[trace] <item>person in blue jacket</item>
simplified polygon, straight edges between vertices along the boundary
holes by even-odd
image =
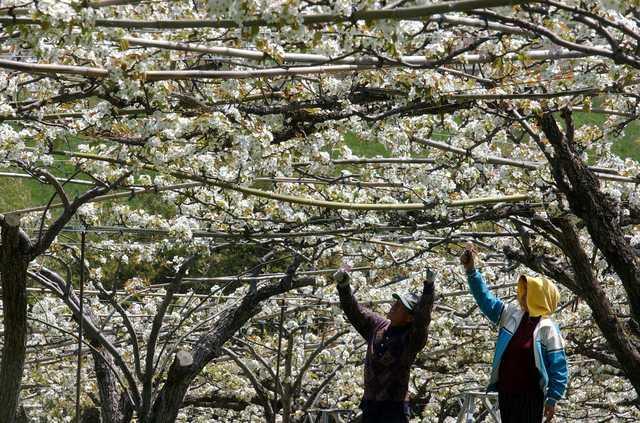
[[[568,369],[562,336],[557,325],[550,316],[556,311],[560,292],[550,280],[523,275],[519,276],[517,291],[518,304],[505,303],[490,292],[481,273],[475,267],[475,252],[472,246],[467,246],[460,259],[465,269],[470,290],[482,313],[499,328],[488,390],[498,392],[501,419],[503,423],[541,423],[544,415],[546,423],[553,421],[557,401],[563,397],[568,381]]]

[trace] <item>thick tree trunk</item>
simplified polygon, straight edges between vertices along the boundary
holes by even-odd
[[[616,204],[600,190],[600,181],[582,160],[575,150],[570,112],[566,110],[562,113],[568,128],[566,135],[561,131],[552,114],[547,113],[540,120],[541,127],[555,151],[555,155],[549,158],[554,178],[558,187],[566,196],[572,211],[584,221],[594,244],[603,254],[621,280],[628,297],[631,313],[636,325],[640,325],[640,264],[630,245],[624,237]]]
[[[155,402],[148,423],[173,423],[176,419],[190,384],[200,371],[200,366],[195,365],[192,355],[186,352],[180,351],[176,354],[174,362],[171,366],[167,376],[167,380]],[[213,350],[209,353],[217,355]]]
[[[576,284],[582,292],[581,296],[587,303],[592,310],[594,319],[629,380],[639,396],[640,394],[640,353],[631,340],[630,334],[626,332],[624,326],[619,320],[607,296],[594,274],[588,257],[580,243],[575,226],[565,219],[561,219],[557,222],[562,230],[562,240],[566,255],[570,260],[574,271]]]
[[[19,221],[16,217],[7,216],[2,218],[2,249],[0,255],[0,276],[2,287],[2,293],[4,328],[4,341],[0,371],[0,422],[12,423],[16,421],[19,398],[26,354],[27,318],[27,293],[26,288],[28,257],[26,253],[28,246],[28,241],[19,228]]]
[[[189,387],[194,378],[200,373],[206,364],[221,354],[221,348],[249,319],[257,314],[260,310],[256,302],[244,300],[241,305],[222,316],[216,328],[201,338],[191,354],[179,352],[169,370],[166,381],[154,405],[148,423],[171,423],[175,421]]]

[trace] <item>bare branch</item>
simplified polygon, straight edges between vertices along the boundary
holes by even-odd
[[[349,332],[348,330],[338,332],[329,338],[325,340],[308,356],[303,365],[300,369],[293,385],[293,391],[292,393],[294,397],[299,397],[303,379],[307,371],[312,364],[316,357],[320,354],[330,345]]]
[[[151,330],[147,344],[146,359],[144,375],[143,391],[142,395],[143,399],[141,412],[142,416],[147,416],[150,411],[153,386],[152,385],[154,374],[155,351],[157,340],[163,321],[166,311],[173,298],[173,296],[178,290],[183,278],[196,260],[196,256],[191,256],[184,261],[168,287],[164,298],[158,309],[153,321]]]
[[[61,183],[59,182],[58,178],[54,177],[51,173],[44,169],[38,169],[32,170],[32,174],[43,177],[48,183],[52,185],[57,193],[61,200],[65,210],[70,208],[70,202],[68,197]]]

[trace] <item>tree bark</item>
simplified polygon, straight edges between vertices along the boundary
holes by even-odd
[[[90,342],[94,349],[91,350],[94,363],[94,368],[100,401],[101,423],[127,423],[131,421],[133,413],[133,409],[127,396],[126,393],[121,393],[113,373],[115,366],[113,359],[105,349],[95,340]]]
[[[618,208],[614,201],[600,190],[600,183],[595,175],[580,158],[573,144],[573,129],[570,111],[564,109],[563,116],[567,126],[566,134],[561,131],[551,113],[544,114],[540,121],[541,127],[554,149],[555,156],[548,156],[557,186],[566,197],[573,212],[584,221],[594,244],[603,254],[620,279],[627,294],[633,319],[636,325],[640,324],[640,265],[622,230]]]
[[[592,311],[594,319],[611,349],[615,355],[624,372],[636,391],[640,396],[640,353],[631,340],[631,335],[626,331],[624,326],[619,320],[606,294],[597,280],[587,255],[580,243],[575,226],[566,219],[560,219],[556,222],[562,230],[562,239],[565,253],[570,260],[574,271],[576,282],[582,292],[581,296],[587,303]]]
[[[29,240],[19,227],[19,218],[12,216],[0,216],[0,225],[2,229],[2,245],[0,253],[0,276],[2,287],[2,293],[4,328],[4,341],[0,371],[0,422],[12,423],[16,421],[19,398],[26,354],[27,318],[27,293],[26,288]]]

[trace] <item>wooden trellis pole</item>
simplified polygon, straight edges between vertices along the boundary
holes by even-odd
[[[82,353],[84,321],[83,317],[84,315],[84,295],[85,263],[84,265],[85,258],[86,232],[81,233],[80,263],[79,278],[80,289],[79,290],[79,313],[78,346],[76,381],[76,423],[80,423],[81,419],[81,410],[80,403],[82,376],[81,372],[82,368]]]
[[[465,12],[477,9],[510,6],[528,3],[535,3],[539,1],[523,0],[458,0],[460,1],[443,2],[422,6],[409,7],[390,9],[358,10],[349,15],[335,14],[324,14],[304,15],[295,23],[309,26],[323,24],[334,24],[347,22],[385,20],[420,20],[438,14],[453,12]],[[159,20],[149,21],[129,19],[96,19],[94,25],[100,27],[139,29],[149,28],[154,29],[214,28],[267,27],[277,27],[286,23],[273,20],[268,20],[260,18],[253,18],[240,23],[230,19],[214,20],[210,19],[190,20]],[[0,15],[0,24],[8,24],[43,25],[43,21],[29,17]]]
[[[404,65],[423,66],[440,62],[435,58],[429,59],[423,55],[401,56],[397,59],[392,60],[396,63],[372,56],[353,56],[337,58],[319,54],[297,53],[285,52],[279,57],[283,62],[292,63],[330,63],[334,65],[371,65],[400,66]],[[190,43],[148,39],[128,36],[121,39],[125,44],[146,47],[200,53],[211,54],[216,56],[229,57],[261,61],[273,58],[266,53],[256,50],[211,46]],[[587,57],[588,54],[565,49],[557,50],[527,50],[520,52],[508,53],[500,57],[502,60],[513,61],[529,61],[570,59]],[[496,56],[489,54],[463,54],[452,59],[450,63],[460,63],[473,64],[490,63],[496,60]]]
[[[335,64],[326,65],[288,67],[242,70],[164,70],[144,71],[133,73],[130,77],[148,81],[205,79],[224,80],[233,80],[267,78],[277,78],[287,76],[297,76],[329,74],[341,74],[353,72],[359,72],[392,67],[409,66],[436,67],[442,63],[436,59],[428,59],[423,56],[405,56],[396,61],[367,57],[342,59]],[[108,69],[97,67],[32,63],[4,59],[0,59],[0,67],[30,74],[59,75],[75,75],[99,79],[108,77],[110,73]],[[514,61],[527,60],[552,60],[586,57],[590,55],[571,51],[556,52],[545,50],[534,50],[530,52],[514,53],[506,55],[501,59]],[[490,63],[496,60],[494,56],[486,54],[467,54],[453,58],[447,63],[460,63],[475,64]],[[332,62],[331,58],[326,56],[295,54],[297,56],[317,57],[311,62]],[[241,54],[239,49],[219,48],[215,51],[226,51],[228,56],[236,57]],[[257,52],[262,58],[262,53],[249,50],[243,50],[245,58],[257,59]],[[594,88],[577,92],[572,91],[570,95],[586,94],[582,91],[592,92]],[[545,98],[554,96],[550,93]]]

